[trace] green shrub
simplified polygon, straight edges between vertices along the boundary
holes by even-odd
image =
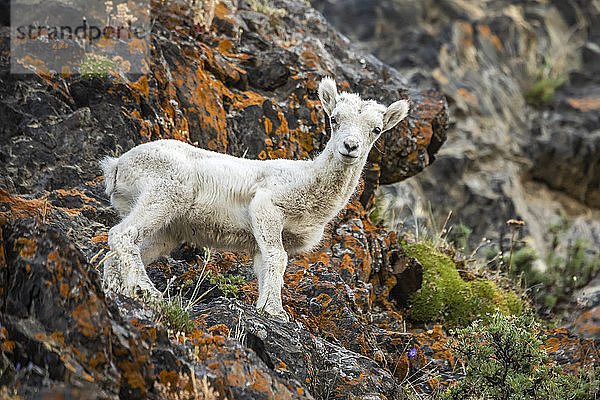
[[[465,325],[478,318],[486,318],[486,314],[498,309],[505,314],[517,314],[523,312],[524,306],[518,295],[511,291],[504,290],[495,283],[481,278],[477,278],[470,281],[463,280],[456,268],[455,264],[449,256],[441,253],[428,243],[419,243],[404,246],[407,255],[415,258],[423,265],[423,283],[421,288],[411,296],[409,308],[409,316],[412,320],[421,322],[442,321],[448,326]]]
[[[510,264],[509,267],[509,271],[512,276],[515,276],[521,273],[524,273],[529,276],[533,273],[533,262],[537,259],[537,255],[534,249],[528,246],[524,246],[514,251],[512,256],[512,260],[509,255],[506,260],[506,265]]]
[[[472,233],[472,229],[467,226],[463,224],[460,224],[453,226],[448,236],[448,240],[453,243],[456,248],[457,249],[462,252],[466,252],[468,249],[468,242],[469,238]]]
[[[239,275],[226,276],[221,274],[216,274],[211,271],[206,271],[206,264],[196,278],[196,282],[192,291],[184,295],[184,288],[188,287],[194,282],[190,280],[182,282],[179,287],[178,293],[173,296],[170,295],[170,287],[175,278],[170,280],[165,291],[168,295],[163,302],[158,304],[158,308],[161,321],[169,328],[179,332],[191,333],[196,327],[194,322],[190,316],[190,310],[215,288],[219,288],[225,297],[232,296],[237,297],[240,284],[244,282],[244,278]],[[201,291],[202,283],[208,278],[211,285],[215,285],[206,290]]]
[[[599,394],[598,388],[600,369],[580,371],[577,377],[565,374],[560,367],[551,364],[547,354],[541,348],[545,338],[539,324],[531,313],[526,313],[516,316],[506,316],[496,311],[485,324],[476,320],[470,327],[457,331],[457,337],[451,341],[450,348],[464,363],[465,377],[440,397],[444,400],[465,399],[512,400],[532,400],[563,399],[583,400],[592,399]]]
[[[200,290],[204,281],[210,276],[210,271],[205,270],[210,259],[210,251],[206,249],[204,262],[198,258],[199,263],[202,263],[202,268],[196,276],[196,281],[192,291],[184,296],[184,288],[194,283],[191,279],[180,283],[178,293],[171,297],[171,286],[177,278],[174,276],[167,282],[167,286],[163,295],[165,300],[158,303],[158,309],[160,320],[169,328],[177,332],[181,332],[190,333],[195,330],[196,326],[190,315],[190,310],[217,286],[214,286],[203,292]]]

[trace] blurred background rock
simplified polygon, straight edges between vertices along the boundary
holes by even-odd
[[[422,1],[400,0],[362,1],[358,0],[310,0],[337,29],[363,48],[400,71],[411,84],[436,88],[446,96],[450,111],[450,127],[447,141],[438,154],[436,162],[422,174],[399,183],[381,187],[379,194],[379,212],[391,227],[401,232],[436,232],[441,230],[448,215],[452,213],[445,227],[450,230],[448,237],[463,245],[467,254],[477,249],[478,258],[491,259],[500,252],[508,253],[513,246],[528,252],[527,266],[516,266],[545,272],[558,261],[568,279],[577,279],[577,271],[567,271],[570,256],[576,243],[582,247],[584,263],[597,269],[600,242],[600,2],[580,0],[529,1],[511,0],[480,1],[462,0]],[[587,309],[598,303],[597,283],[593,282],[587,287],[579,287],[570,300]],[[513,217],[526,222],[511,247],[512,232],[505,222]]]

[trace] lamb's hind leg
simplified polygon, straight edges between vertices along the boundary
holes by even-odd
[[[141,247],[144,243],[149,241],[169,224],[181,211],[177,205],[184,201],[183,195],[179,193],[173,193],[169,186],[150,189],[145,197],[140,197],[129,215],[119,224],[110,230],[108,240],[110,248],[115,252],[114,261],[105,266],[105,276],[112,271],[115,261],[121,268],[121,279],[120,286],[116,289],[130,296],[140,298],[148,297],[155,300],[160,299],[161,293],[156,289],[146,273],[141,253]],[[111,286],[109,282],[106,286]]]

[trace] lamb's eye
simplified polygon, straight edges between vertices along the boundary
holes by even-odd
[[[379,127],[375,127],[372,132],[376,135],[379,135],[381,132],[381,128]]]
[[[330,119],[331,125],[336,125],[337,123],[337,121],[335,117],[333,115]]]

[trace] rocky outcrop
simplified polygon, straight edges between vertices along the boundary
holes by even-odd
[[[29,398],[59,394],[69,397],[110,398],[175,398],[176,393],[182,397],[265,398],[404,398],[397,382],[425,364],[425,358],[409,362],[386,337],[403,324],[394,303],[409,292],[398,281],[405,273],[419,274],[420,264],[404,255],[393,233],[372,224],[367,212],[380,181],[397,182],[428,167],[445,139],[447,120],[446,102],[439,93],[407,86],[400,74],[371,56],[363,55],[305,3],[286,0],[263,3],[217,1],[210,28],[198,22],[207,10],[188,1],[152,2],[153,26],[150,39],[150,74],[134,75],[113,68],[91,77],[51,71],[41,62],[27,63],[31,75],[10,76],[8,28],[2,26],[0,69],[0,160],[0,263],[1,383]],[[120,296],[108,298],[101,288],[98,270],[107,253],[107,230],[119,220],[105,196],[97,161],[106,155],[118,155],[143,142],[171,137],[208,149],[251,158],[305,158],[315,156],[329,139],[316,91],[321,76],[333,75],[341,87],[387,103],[407,97],[412,105],[410,116],[395,130],[387,132],[371,155],[359,191],[347,209],[334,221],[320,251],[291,260],[285,277],[284,304],[295,323],[276,323],[254,310],[256,286],[247,255],[221,252],[210,257],[210,270],[247,275],[239,301],[226,300],[212,283],[202,289],[211,292],[191,313],[197,324],[194,332],[183,335],[165,329],[152,308]],[[197,278],[191,268],[203,250],[184,246],[152,266],[150,275],[161,290],[173,276],[180,285]],[[371,320],[387,321],[387,330],[372,327]],[[51,5],[59,12],[68,6],[58,3]]]
[[[36,388],[43,388],[51,382],[67,385],[59,389],[73,394],[93,393],[96,398],[117,397],[144,398],[155,377],[152,373],[149,347],[119,314],[117,310],[109,308],[102,290],[98,273],[68,239],[51,228],[32,219],[13,224],[2,221],[2,293],[0,305],[2,312],[2,378],[4,385],[19,382],[25,395],[36,395]]]

